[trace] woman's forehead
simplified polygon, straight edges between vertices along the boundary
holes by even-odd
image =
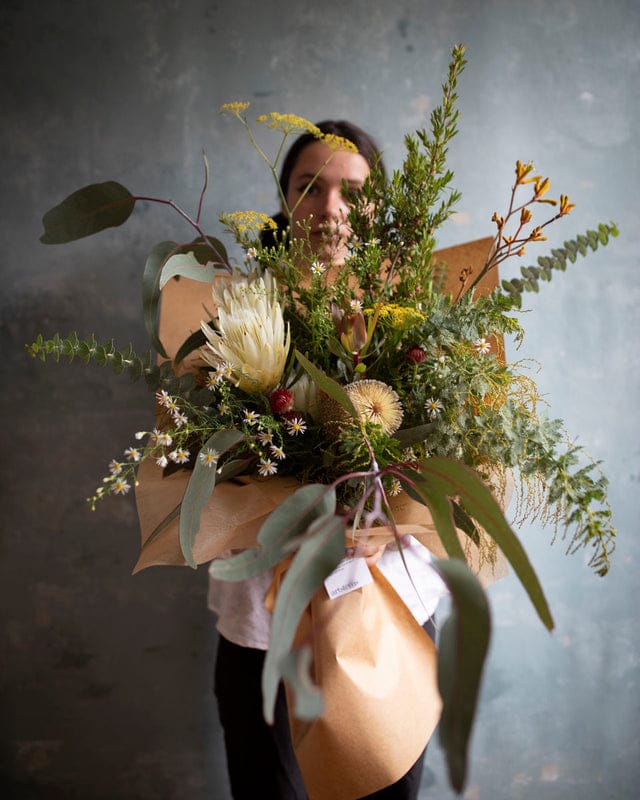
[[[331,150],[324,142],[318,141],[307,145],[301,152],[292,171],[291,177],[295,179],[305,179],[310,180],[320,171],[318,182],[341,182],[344,178],[348,182],[362,184],[371,170],[365,158],[359,154],[344,150]]]

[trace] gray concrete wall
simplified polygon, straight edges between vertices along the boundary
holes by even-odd
[[[391,168],[400,162],[403,132],[419,124],[437,100],[451,45],[462,40],[468,47],[469,65],[460,85],[461,132],[450,153],[463,199],[458,217],[442,233],[442,246],[491,234],[490,215],[503,207],[516,158],[530,160],[579,206],[554,232],[554,244],[604,220],[616,219],[623,233],[616,242],[529,298],[528,340],[518,355],[541,360],[540,384],[553,408],[587,447],[607,464],[620,540],[611,575],[603,581],[589,573],[581,553],[566,558],[561,540],[550,548],[551,531],[529,526],[521,533],[548,594],[558,627],[553,636],[545,633],[514,579],[505,579],[491,590],[496,629],[473,744],[467,800],[511,800],[632,798],[639,783],[638,523],[638,233],[640,16],[636,0],[431,1],[191,0],[5,2],[0,10],[2,219],[1,365],[3,410],[1,476],[3,512],[0,572],[3,617],[0,671],[3,797],[76,800],[227,799],[218,721],[210,690],[215,636],[205,605],[206,571],[155,569],[130,577],[139,543],[133,499],[110,500],[92,514],[84,503],[108,463],[150,419],[150,398],[144,388],[95,368],[35,363],[21,350],[38,332],[77,331],[147,346],[139,315],[139,278],[147,252],[159,240],[189,235],[165,208],[140,208],[127,227],[60,248],[40,245],[41,214],[73,189],[93,181],[117,179],[136,192],[171,198],[194,210],[201,181],[201,149],[207,150],[213,172],[206,213],[213,225],[220,211],[252,207],[272,211],[275,198],[268,178],[231,121],[215,111],[225,100],[250,99],[256,111],[293,111],[310,118],[348,117],[376,134]],[[438,745],[432,744],[424,777],[424,798],[451,798]]]

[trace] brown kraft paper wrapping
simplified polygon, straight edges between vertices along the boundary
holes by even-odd
[[[319,719],[309,722],[290,717],[293,744],[310,800],[355,800],[394,783],[410,769],[425,748],[439,720],[441,703],[437,687],[437,653],[434,644],[378,569],[372,566],[373,582],[332,600],[323,588],[317,592],[302,619],[297,633],[296,644],[310,643],[313,654],[312,676],[323,691],[325,710]],[[288,698],[289,708],[293,708],[293,698]]]

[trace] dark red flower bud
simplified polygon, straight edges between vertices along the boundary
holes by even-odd
[[[294,398],[292,392],[284,388],[274,390],[270,397],[270,405],[273,412],[277,414],[283,414],[293,409]]]
[[[406,356],[408,360],[415,364],[422,363],[426,358],[426,353],[420,346],[414,345],[407,350]]]

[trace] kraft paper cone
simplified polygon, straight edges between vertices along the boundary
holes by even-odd
[[[311,643],[313,654],[312,676],[323,691],[325,710],[318,720],[307,722],[290,717],[293,745],[310,800],[355,800],[394,783],[410,769],[425,748],[439,720],[442,705],[437,686],[437,653],[434,644],[378,569],[372,566],[373,582],[331,601],[323,588],[316,593],[299,626],[295,643]],[[293,697],[288,697],[289,709],[293,708]]]

